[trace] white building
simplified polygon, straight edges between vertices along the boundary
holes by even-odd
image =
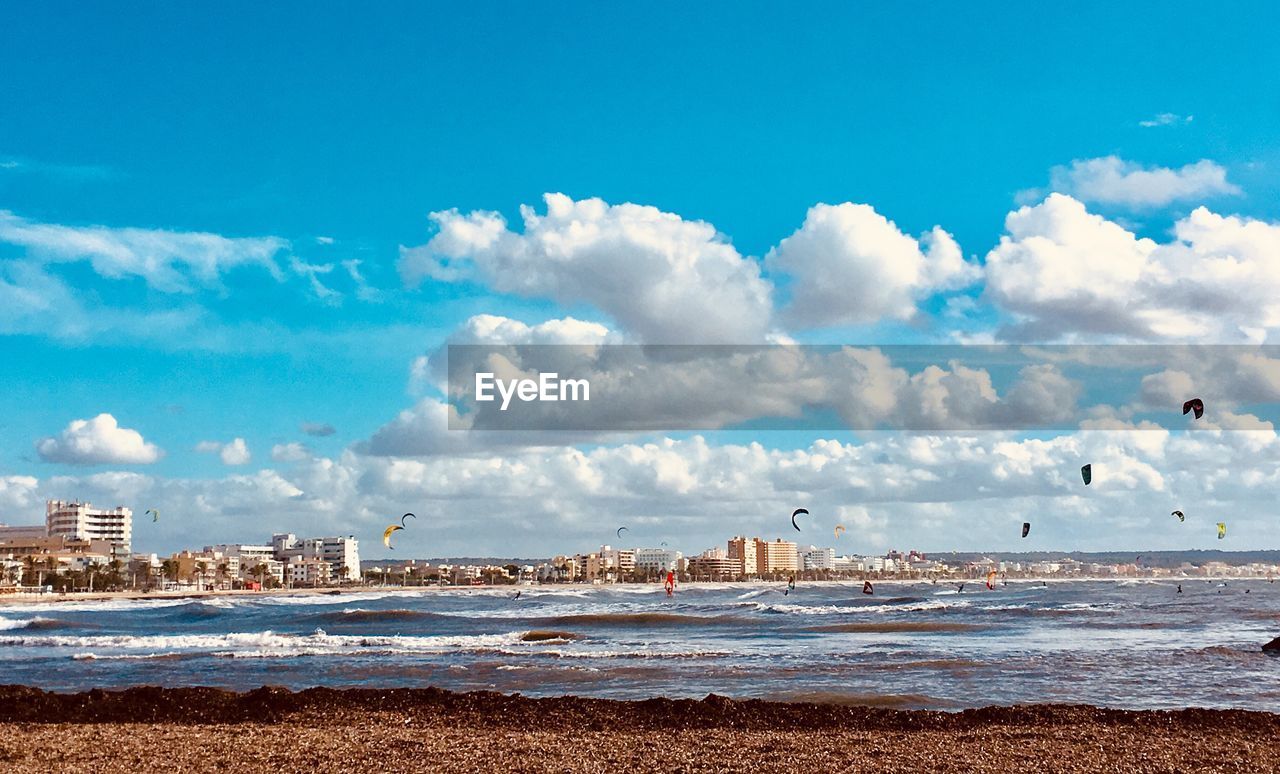
[[[682,552],[665,548],[640,548],[635,551],[634,565],[636,572],[644,574],[664,574],[669,571],[679,571],[683,557]]]
[[[292,533],[279,533],[272,536],[272,548],[274,556],[279,561],[288,562],[295,557],[306,559],[320,559],[330,564],[332,578],[357,581],[361,578],[358,542],[354,537],[330,537],[299,539]]]
[[[817,548],[812,546],[802,552],[803,569],[807,571],[812,570],[830,571],[836,568],[835,550],[831,548]]]
[[[69,502],[58,500],[49,500],[46,504],[46,528],[48,537],[62,537],[78,540],[102,540],[113,544],[113,556],[128,560],[131,548],[132,526],[132,510],[122,506],[110,510],[94,509],[90,503]]]
[[[287,564],[289,581],[294,585],[325,585],[331,580],[332,570],[331,565],[322,559],[314,558],[303,558],[299,556],[293,556]]]

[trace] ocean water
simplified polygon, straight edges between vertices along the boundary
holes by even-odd
[[[1228,707],[1280,711],[1280,660],[1261,653],[1260,646],[1280,634],[1280,584],[1258,581],[1182,580],[1182,595],[1174,582],[1011,582],[991,590],[973,581],[961,592],[952,584],[880,582],[873,597],[861,594],[861,583],[803,583],[787,595],[783,585],[687,584],[669,599],[660,586],[570,586],[512,589],[377,591],[311,596],[267,596],[37,604],[0,607],[0,681],[64,690],[141,685],[201,685],[245,689],[267,684],[291,686],[439,687],[456,690],[488,689],[537,696],[571,694],[618,698],[701,697],[712,692],[739,698],[810,699],[899,707],[945,709],[1032,702],[1086,703],[1128,708]],[[550,639],[527,641],[529,631]]]

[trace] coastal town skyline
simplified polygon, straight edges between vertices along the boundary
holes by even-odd
[[[401,26],[317,10],[349,36],[319,61],[300,39],[260,40],[279,12],[250,8],[216,39],[194,34],[193,9],[157,19],[135,10],[25,13],[0,51],[13,91],[6,105],[47,105],[0,124],[0,332],[6,368],[0,394],[0,522],[21,523],[47,499],[71,497],[168,513],[140,535],[161,550],[223,541],[263,516],[294,534],[361,534],[366,546],[403,511],[424,516],[396,550],[441,554],[492,553],[513,542],[550,555],[568,540],[628,524],[638,535],[711,546],[724,532],[783,533],[786,513],[806,506],[825,531],[843,523],[865,549],[1018,549],[1022,522],[1035,523],[1026,545],[1087,550],[1217,548],[1216,522],[1230,525],[1222,546],[1280,547],[1271,525],[1280,447],[1272,419],[1280,402],[1274,246],[1280,215],[1275,159],[1274,46],[1240,44],[1253,33],[1207,18],[1196,25],[1220,56],[1194,64],[1182,55],[1179,24],[1115,8],[1110,12],[1147,31],[1149,52],[1115,68],[1127,24],[1092,26],[1061,10],[1006,9],[978,29],[960,8],[910,29],[928,56],[900,57],[901,22],[852,8],[826,8],[835,36],[813,30],[804,14],[753,8],[729,28],[710,10],[692,11],[674,28],[617,7],[590,21],[564,11],[518,9],[509,28],[475,9],[413,10]],[[845,360],[764,355],[749,369],[662,380],[689,390],[627,395],[633,416],[591,434],[467,430],[480,411],[450,394],[443,368],[451,344],[513,348],[512,365],[542,345],[765,345],[852,346]],[[1132,362],[1130,386],[1112,391],[1081,378],[1087,360],[1023,344],[1103,345],[1216,345],[1181,358]],[[1030,359],[1018,372],[949,355],[906,361],[890,349],[901,344],[1015,346]],[[578,42],[612,64],[599,70],[538,38],[590,29]],[[443,32],[451,25],[489,30],[507,56],[496,58]],[[1053,100],[1023,75],[1048,68],[1059,92]],[[779,422],[816,413],[827,429],[777,429]],[[1191,397],[1204,400],[1204,417],[1187,421],[1178,408]],[[974,50],[1005,51],[1007,71],[971,56]],[[1077,31],[1061,39],[1016,33],[1025,26]],[[121,43],[137,29],[153,30],[154,49]],[[592,410],[607,408],[608,379],[592,384]],[[656,120],[655,105],[679,105],[680,121]],[[669,416],[680,431],[633,430]],[[1075,472],[1088,463],[1097,477],[1086,489]],[[781,55],[778,35],[808,42]],[[689,70],[704,58],[738,65]],[[333,83],[382,85],[334,93]]]

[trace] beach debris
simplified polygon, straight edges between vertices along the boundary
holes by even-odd
[[[391,544],[391,536],[396,531],[403,530],[404,526],[394,524],[387,527],[384,531],[382,539],[385,547],[394,551],[394,548]]]
[[[159,511],[155,509],[147,509],[144,513],[144,515],[149,514],[153,515],[153,523],[158,521],[159,515]]]
[[[994,582],[998,575],[998,570],[993,569],[988,572],[986,579],[986,587],[990,590],[994,590],[996,587]]]
[[[1028,522],[1024,522],[1022,526],[1021,537],[1026,538],[1030,531],[1032,525]]]
[[[1273,656],[1280,656],[1280,636],[1262,646],[1262,651],[1267,654]]]
[[[1219,540],[1224,539],[1226,535],[1227,529],[1226,523],[1222,522],[1218,522],[1216,526],[1217,526],[1217,536]]]
[[[1184,513],[1180,510],[1175,510],[1171,512],[1171,515],[1176,516],[1180,522],[1185,522],[1185,517]]]
[[[870,581],[864,581],[862,593],[866,595],[874,595],[874,588]]]
[[[620,540],[624,531],[629,531],[629,527],[623,526],[617,529],[615,534]]]
[[[845,526],[839,524],[834,527],[834,535],[837,540],[846,532]]]
[[[1185,415],[1190,412],[1194,412],[1194,418],[1198,420],[1203,417],[1204,409],[1204,404],[1202,400],[1198,398],[1192,398],[1183,403],[1182,414]]]
[[[1081,469],[1081,474],[1083,482],[1086,486],[1090,484],[1092,479],[1092,468],[1091,464],[1085,464]]]
[[[411,513],[406,513],[402,515],[401,520],[401,526],[406,527],[405,519],[410,518],[416,519],[416,515],[410,512]]]
[[[801,514],[810,515],[808,510],[804,508],[799,508],[794,510],[791,516],[791,523],[796,531],[801,531],[801,530],[796,521],[796,517]]]

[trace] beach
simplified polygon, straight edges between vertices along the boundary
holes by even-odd
[[[310,768],[397,771],[780,771],[784,770],[1005,771],[1027,768],[1042,771],[1263,771],[1280,769],[1280,715],[1236,710],[1131,711],[1060,705],[992,707],[954,713],[900,710],[831,704],[735,701],[716,696],[698,700],[619,701],[570,697],[531,698],[486,692],[456,693],[435,689],[310,689],[298,693],[272,687],[241,693],[210,689],[136,689],[59,694],[23,687],[0,687],[0,763],[11,772],[62,770],[131,771],[159,769],[266,771]]]

